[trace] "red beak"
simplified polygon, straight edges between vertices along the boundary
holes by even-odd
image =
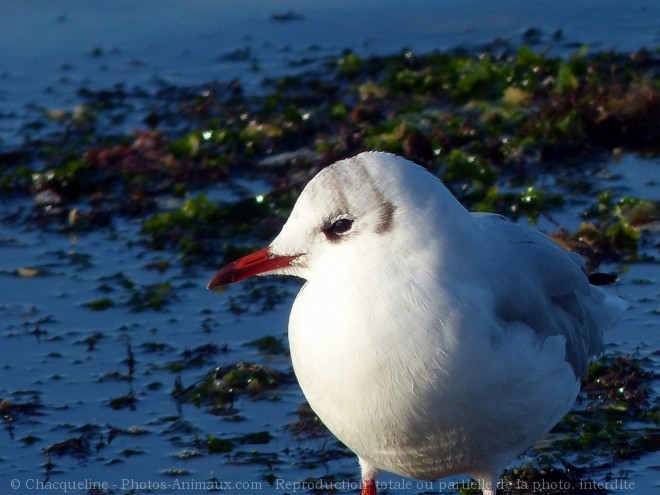
[[[225,285],[240,281],[246,278],[290,265],[297,256],[276,256],[272,255],[267,247],[239,259],[229,264],[217,272],[210,281],[207,286],[208,289],[213,289]]]

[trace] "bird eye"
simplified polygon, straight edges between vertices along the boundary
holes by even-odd
[[[342,218],[333,222],[330,227],[330,231],[335,234],[339,235],[345,233],[351,229],[353,224],[353,220],[346,218]]]
[[[350,231],[353,225],[354,221],[349,218],[338,218],[330,223],[330,225],[323,229],[323,231],[327,238],[332,241],[336,240],[342,235]]]

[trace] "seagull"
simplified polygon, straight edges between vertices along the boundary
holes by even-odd
[[[478,481],[484,495],[495,495],[500,472],[518,455],[545,435],[572,407],[590,359],[603,351],[603,330],[611,326],[628,303],[590,283],[579,255],[566,251],[537,229],[513,223],[498,214],[468,212],[439,180],[423,168],[399,156],[381,152],[365,152],[325,167],[305,186],[283,228],[269,246],[219,269],[207,286],[212,289],[258,275],[292,275],[306,280],[291,309],[288,333],[293,368],[303,392],[313,410],[334,435],[356,454],[361,468],[361,495],[375,495],[379,470],[427,481],[465,473]]]

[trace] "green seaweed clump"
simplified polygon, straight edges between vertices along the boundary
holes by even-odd
[[[262,398],[269,392],[283,385],[287,385],[293,382],[293,376],[289,373],[285,373],[257,364],[242,362],[238,362],[231,365],[217,368],[207,375],[203,380],[196,384],[185,388],[179,382],[172,394],[178,400],[198,405],[208,405],[212,411],[218,414],[226,414],[232,410],[235,400],[241,396],[247,396],[253,398]]]
[[[184,262],[192,262],[196,259],[220,257],[222,260],[228,258],[227,253],[233,256],[236,254],[236,243],[247,242],[267,237],[276,231],[270,220],[275,213],[273,205],[262,196],[249,198],[233,203],[217,203],[212,201],[203,193],[193,197],[188,196],[180,207],[172,211],[154,214],[143,223],[142,231],[148,238],[149,245],[154,249],[173,249],[178,252]],[[226,239],[232,239],[232,244],[227,244]],[[220,240],[225,240],[225,245],[221,244]]]
[[[638,256],[638,248],[648,227],[649,236],[651,236],[653,224],[660,218],[660,202],[628,197],[623,197],[615,202],[612,193],[607,190],[598,195],[596,204],[586,213],[587,221],[583,222],[575,232],[571,233],[561,230],[552,237],[565,247],[578,253],[587,259],[589,268],[593,269],[600,263],[604,261],[636,260]]]
[[[600,488],[597,481],[590,479],[587,471],[578,469],[565,463],[563,468],[547,465],[535,465],[531,463],[521,468],[514,468],[506,470],[499,483],[498,492],[507,495],[523,495],[539,493],[546,495],[562,495],[567,493],[585,495],[591,494],[596,495],[607,495],[608,489]]]
[[[654,378],[652,373],[644,370],[640,361],[628,356],[604,357],[590,365],[588,377],[583,381],[582,392],[579,402],[581,407],[572,411],[555,427],[554,432],[564,435],[553,444],[563,452],[576,452],[585,455],[605,457],[605,463],[611,459],[628,459],[637,457],[645,452],[657,451],[660,447],[660,436],[657,432],[659,405],[650,403],[650,393],[649,386]]]

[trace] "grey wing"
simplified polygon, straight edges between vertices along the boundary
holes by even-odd
[[[537,229],[512,223],[498,215],[478,213],[472,215],[487,239],[486,248],[498,265],[491,275],[495,300],[495,311],[502,324],[521,322],[533,329],[540,339],[559,334],[566,338],[566,360],[572,367],[576,376],[586,373],[590,357],[600,354],[603,348],[602,329],[610,323],[603,318],[602,308],[607,295],[600,289],[590,285],[580,255],[566,251]]]

